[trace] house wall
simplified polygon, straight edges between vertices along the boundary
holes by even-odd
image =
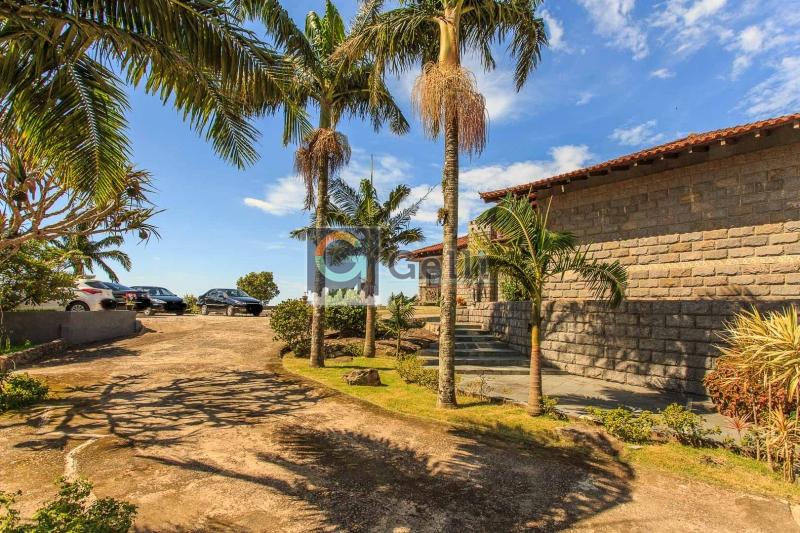
[[[712,146],[709,152],[688,154],[676,160],[659,162],[657,168],[616,173],[551,191],[550,228],[573,232],[588,247],[590,257],[606,261],[619,260],[628,270],[627,302],[614,311],[595,303],[585,285],[571,277],[547,287],[544,357],[550,363],[573,373],[627,383],[702,392],[701,380],[717,355],[716,342],[725,322],[741,309],[754,305],[767,310],[800,301],[800,131],[787,128],[765,138],[749,138],[734,146]],[[528,351],[529,304],[501,302],[476,305],[461,312],[460,319],[483,323],[522,349]],[[540,206],[548,203],[548,193],[538,195]]]

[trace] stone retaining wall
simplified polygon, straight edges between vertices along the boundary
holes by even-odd
[[[750,302],[713,301],[652,301],[630,300],[613,310],[600,303],[588,301],[549,301],[544,306],[544,340],[542,345],[543,357],[548,364],[574,374],[634,385],[704,394],[702,381],[718,354],[717,343],[725,323],[739,311],[750,307]],[[529,329],[531,308],[529,302],[491,302],[458,309],[458,321],[480,324],[501,337],[523,353],[530,353]],[[758,303],[758,308],[764,311],[780,308],[782,303]]]
[[[38,361],[48,356],[62,352],[67,349],[67,344],[62,340],[55,340],[3,356],[0,356],[0,371],[11,371],[22,365],[30,364]]]

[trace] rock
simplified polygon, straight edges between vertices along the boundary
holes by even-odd
[[[342,379],[347,383],[351,385],[379,386],[382,385],[378,371],[374,369],[355,369],[342,376]]]

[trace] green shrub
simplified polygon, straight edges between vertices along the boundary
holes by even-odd
[[[515,279],[506,277],[504,277],[500,283],[500,292],[504,301],[523,301],[528,300],[525,290],[521,283]]]
[[[45,399],[49,391],[48,385],[44,382],[38,379],[25,374],[16,374],[0,373],[0,412],[12,409],[16,409],[34,404]]]
[[[654,415],[648,411],[641,411],[637,413],[631,410],[622,407],[610,410],[601,409],[589,407],[587,410],[590,414],[598,418],[607,431],[616,437],[626,442],[635,443],[646,443],[650,441],[654,425],[656,421]]]
[[[544,414],[558,420],[563,420],[567,418],[562,412],[558,410],[558,399],[547,395],[542,395],[541,402],[542,408]]]
[[[132,504],[111,498],[102,498],[89,503],[92,486],[88,481],[80,480],[69,482],[62,478],[59,482],[59,492],[57,498],[36,511],[32,520],[22,523],[18,511],[13,508],[16,495],[0,491],[0,531],[10,533],[62,532],[67,533],[125,533],[132,527],[137,508]]]
[[[366,307],[359,305],[334,305],[325,307],[325,313],[326,327],[337,331],[346,336],[360,336],[364,334],[366,330]]]
[[[187,306],[185,312],[189,314],[199,314],[199,309],[196,296],[192,294],[187,294],[182,297]]]
[[[396,369],[403,382],[417,384],[434,391],[438,390],[438,370],[434,368],[430,368],[423,366],[422,361],[415,355],[407,355],[397,357]]]
[[[362,357],[364,352],[363,344],[358,342],[348,343],[350,344],[345,345],[344,350],[346,354],[352,357]]]
[[[693,446],[701,446],[713,435],[717,435],[721,433],[720,428],[710,429],[703,428],[703,418],[693,413],[677,403],[672,403],[661,412],[662,420],[665,426],[669,428],[680,442],[686,444]]]
[[[304,299],[295,299],[285,301],[277,305],[272,313],[270,324],[275,335],[274,340],[283,342],[298,356],[306,356],[310,351],[310,337],[312,310]]]

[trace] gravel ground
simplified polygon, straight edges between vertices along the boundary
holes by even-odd
[[[648,531],[786,531],[798,529],[787,504],[654,473],[635,473],[612,456],[596,459],[541,447],[512,445],[388,414],[286,375],[279,367],[278,349],[263,317],[147,317],[143,335],[113,343],[82,349],[28,370],[61,390],[58,399],[20,413],[0,416],[0,489],[24,491],[19,501],[25,516],[54,494],[54,480],[63,475],[85,477],[94,483],[96,495],[124,498],[138,505],[137,531],[516,531],[525,530]]]

